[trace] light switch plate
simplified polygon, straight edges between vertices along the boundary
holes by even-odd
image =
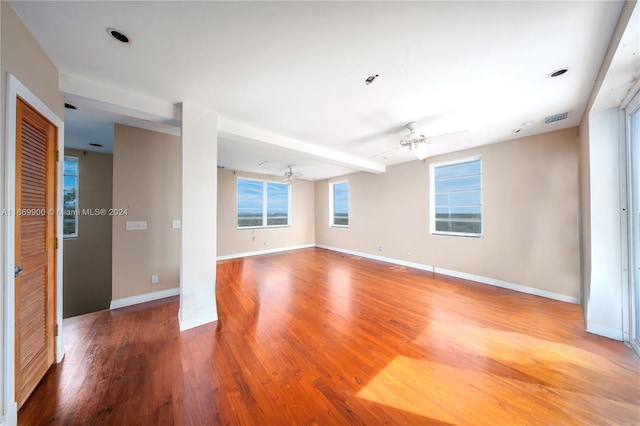
[[[145,221],[127,221],[126,224],[126,230],[146,230],[147,228],[147,222]]]
[[[175,229],[180,229],[181,227],[181,220],[173,220],[172,223],[172,228]]]

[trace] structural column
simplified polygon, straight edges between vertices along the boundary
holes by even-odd
[[[618,340],[628,340],[628,330],[625,330],[628,319],[625,307],[629,305],[625,295],[628,291],[627,270],[622,268],[627,256],[621,251],[626,238],[621,229],[623,217],[626,212],[621,204],[621,167],[624,171],[624,156],[620,156],[620,144],[624,142],[624,113],[616,107],[602,111],[589,113],[589,173],[590,227],[589,232],[590,240],[588,256],[584,261],[590,262],[590,277],[586,277],[590,286],[586,302],[586,325],[587,331]]]
[[[179,322],[181,331],[217,320],[216,291],[217,195],[217,112],[185,102],[182,106],[182,160],[182,222],[180,276],[180,301]]]

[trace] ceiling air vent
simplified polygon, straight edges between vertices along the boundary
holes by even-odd
[[[546,125],[554,122],[563,120],[567,118],[568,116],[568,112],[558,114],[554,115],[545,117],[544,121]]]

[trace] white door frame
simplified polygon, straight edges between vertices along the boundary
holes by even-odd
[[[23,99],[58,128],[57,135],[57,150],[64,153],[64,121],[52,111],[12,74],[7,73],[6,89],[4,167],[5,171],[4,208],[9,214],[2,216],[2,227],[4,228],[3,251],[4,278],[3,307],[4,311],[3,324],[3,352],[4,424],[17,424],[17,405],[15,395],[15,294],[14,290],[15,232],[15,217],[9,213],[15,210],[16,162],[16,113],[17,95]],[[58,335],[56,339],[56,362],[61,362],[64,355],[64,349],[62,319],[62,270],[63,266],[62,233],[62,216],[57,213],[62,205],[63,193],[63,155],[57,165],[57,188],[56,207],[56,224],[59,246],[56,256],[56,323],[58,327]]]
[[[631,115],[635,112],[640,114],[640,84],[636,84],[629,93],[622,106],[625,110],[626,135],[625,140],[625,175],[627,205],[628,237],[626,257],[622,258],[628,273],[628,301],[627,305],[629,313],[627,325],[629,332],[628,342],[640,357],[640,331],[636,320],[640,307],[636,303],[638,296],[637,292],[640,287],[637,281],[636,269],[637,265],[634,260],[640,255],[638,243],[634,237],[640,224],[636,216],[635,208],[638,201],[639,188],[633,186],[639,183],[634,181],[633,173],[638,171],[632,164],[635,155],[637,161],[640,156],[639,152],[632,152],[631,143]]]

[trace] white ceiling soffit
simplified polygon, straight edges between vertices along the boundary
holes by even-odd
[[[633,96],[640,88],[639,84],[640,78],[640,6],[636,3],[635,7],[613,57],[597,96],[592,109],[594,111],[599,111],[611,108],[616,108],[625,104],[626,97]]]
[[[218,134],[224,138],[242,143],[266,146],[266,140],[271,148],[280,152],[286,157],[287,153],[323,161],[352,169],[376,173],[380,173],[385,171],[385,166],[377,163],[356,157],[347,153],[341,152],[321,146],[299,141],[270,132],[230,120],[224,117],[218,116]]]
[[[281,152],[268,145],[262,144],[242,143],[219,136],[218,141],[218,165],[228,169],[239,171],[240,176],[243,172],[256,173],[271,176],[275,180],[284,178],[284,173],[288,170],[288,166],[292,166],[292,171],[302,173],[300,179],[315,181],[348,174],[357,171],[352,168],[319,160],[315,160],[306,155],[289,152]]]
[[[416,159],[412,152],[396,149],[406,123],[418,122],[418,131],[428,137],[463,132],[465,137],[434,139],[432,150],[435,154],[578,126],[624,3],[620,1],[392,2],[180,2],[92,2],[29,2],[13,1],[12,7],[66,78],[110,88],[110,103],[124,105],[133,101],[139,110],[172,119],[170,110],[185,100],[211,109],[224,118],[293,141],[314,152],[337,152],[365,162],[389,165]],[[108,36],[107,27],[119,28],[131,38],[132,43],[124,46]],[[566,119],[545,125],[543,117],[568,112]],[[561,68],[568,68],[568,73],[552,79],[547,75]],[[69,93],[92,98],[84,89]],[[378,75],[371,84],[364,84],[367,77]],[[244,167],[259,172],[249,161]],[[148,99],[148,109],[140,108]]]

